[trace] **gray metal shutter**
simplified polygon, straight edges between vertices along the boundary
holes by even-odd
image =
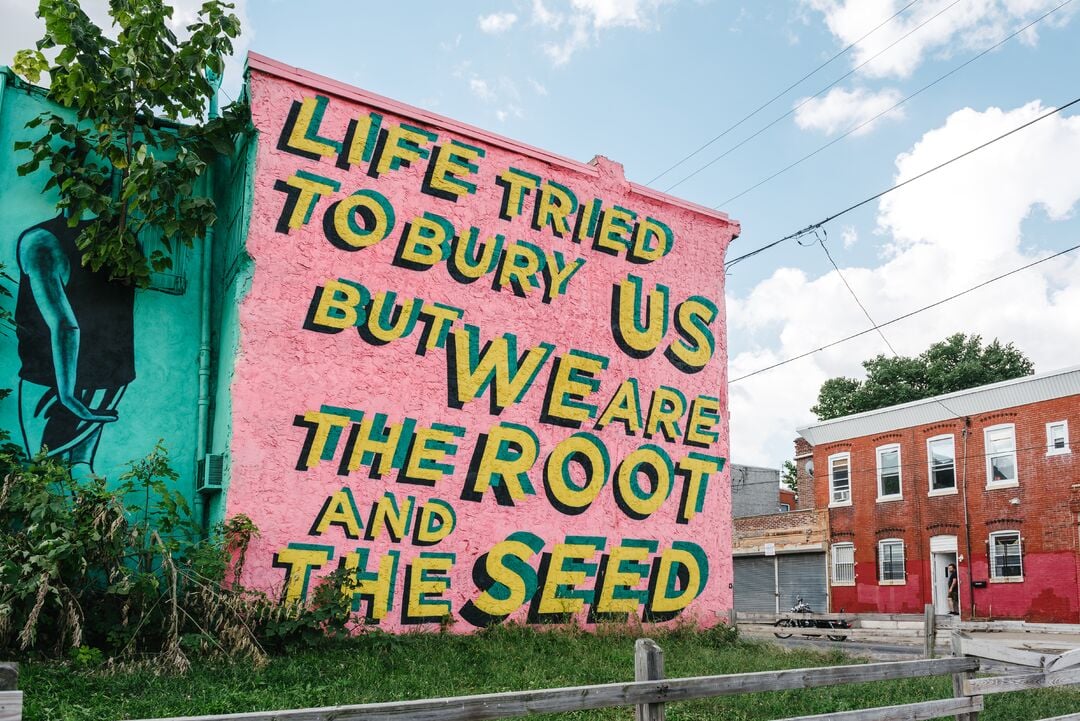
[[[801,596],[814,612],[823,613],[827,611],[826,562],[824,553],[800,553],[777,555],[779,566],[778,571],[781,611],[786,611],[794,605],[797,596]]]
[[[737,557],[733,558],[734,572],[734,603],[736,611],[776,613],[775,584],[775,572],[774,557],[755,556],[757,557]]]

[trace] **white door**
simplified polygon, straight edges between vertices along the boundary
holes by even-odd
[[[933,598],[933,603],[937,614],[949,614],[948,595],[947,566],[951,564],[956,565],[957,561],[956,536],[934,536],[930,540]]]

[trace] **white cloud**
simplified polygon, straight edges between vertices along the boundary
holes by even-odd
[[[563,65],[569,62],[575,52],[586,47],[599,36],[600,31],[620,27],[648,30],[658,28],[658,10],[673,0],[569,0],[569,4],[563,3],[560,9],[551,10],[543,0],[532,0],[532,22],[551,31],[569,30],[560,41],[544,41],[541,47],[555,65]]]
[[[496,106],[494,113],[497,120],[502,123],[511,118],[524,118],[524,112],[519,104],[521,95],[514,81],[506,76],[500,76],[491,83],[472,72],[467,79],[468,86],[473,95],[489,106]],[[466,63],[458,67],[454,72],[455,77],[464,77],[470,66]]]
[[[854,226],[846,226],[842,229],[841,236],[841,240],[844,248],[849,249],[855,245],[858,241],[858,234]]]
[[[486,81],[477,77],[474,77],[469,79],[469,87],[473,94],[481,100],[486,101],[490,101],[495,99],[495,94]]]
[[[796,102],[795,122],[801,128],[821,131],[829,135],[845,132],[850,128],[859,127],[853,134],[862,135],[871,131],[880,121],[868,122],[900,101],[902,96],[898,90],[890,88],[875,92],[862,88],[851,90],[835,87],[823,97],[807,99],[803,98]],[[882,116],[879,120],[897,120],[904,117],[903,107],[899,107]]]
[[[44,34],[44,23],[34,15],[36,3],[25,0],[0,0],[0,16],[5,19],[0,25],[0,64],[9,65],[18,50],[34,47],[34,43]],[[247,0],[231,0],[235,6],[234,12],[241,21],[242,34],[234,43],[234,55],[226,60],[226,69],[223,90],[234,99],[238,97],[243,78],[242,74],[245,56],[253,35],[247,15]],[[169,25],[172,30],[182,37],[184,28],[195,20],[203,0],[172,0],[174,15]],[[110,36],[115,37],[116,31],[107,12],[108,0],[82,0],[81,6],[90,18]]]
[[[954,0],[924,0],[907,12],[876,31],[851,51],[851,64],[859,65],[898,40],[897,44],[859,71],[871,77],[908,77],[930,55],[985,49],[1060,4],[1060,0],[990,0],[962,1],[933,18]],[[822,14],[828,28],[843,46],[853,43],[900,8],[899,0],[802,0],[803,5]],[[1037,42],[1038,27],[1053,27],[1067,24],[1077,7],[1066,6],[1023,34],[1022,39],[1029,43]],[[906,38],[901,38],[929,19],[925,24]]]
[[[537,81],[529,77],[528,81],[533,90],[536,95],[543,96],[548,96],[548,91],[546,87],[538,81]]]
[[[1033,215],[1077,225],[1072,216],[1080,199],[1080,116],[1063,117],[1058,114],[881,199],[875,232],[886,240],[883,261],[872,267],[851,267],[833,246],[833,253],[852,287],[878,322],[891,319],[1050,253],[1040,237],[1024,238],[1022,223]],[[1069,255],[1023,272],[883,330],[900,354],[913,355],[955,331],[1015,342],[1043,372],[1075,363],[1075,349],[1080,343],[1080,286],[1074,282],[1080,269],[1080,259]],[[867,322],[834,271],[815,278],[798,269],[780,268],[742,297],[728,298],[729,329],[750,347],[729,360],[733,378],[867,328]],[[796,426],[814,421],[809,411],[822,380],[838,375],[862,377],[861,360],[889,351],[874,333],[730,386],[732,457],[740,462],[775,465],[790,456]],[[898,183],[1044,113],[1047,109],[1036,100],[1016,109],[958,110],[940,127],[930,131],[896,161]]]
[[[518,18],[514,13],[505,12],[503,13],[494,13],[489,15],[478,17],[478,23],[480,28],[483,32],[491,34],[496,34],[504,32],[510,29],[516,22]]]

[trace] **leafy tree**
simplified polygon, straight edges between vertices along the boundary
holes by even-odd
[[[1002,345],[997,339],[984,346],[980,336],[958,333],[932,345],[916,358],[879,355],[862,363],[868,377],[864,380],[841,377],[826,379],[819,392],[818,403],[810,409],[820,421],[912,401],[1032,374],[1034,370],[1033,363],[1011,343]]]
[[[205,1],[183,41],[167,27],[174,10],[162,0],[109,0],[109,13],[118,32],[114,41],[81,10],[79,0],[39,0],[37,15],[45,21],[46,32],[33,49],[18,51],[13,64],[15,71],[31,82],[39,82],[43,72],[49,73],[48,99],[74,112],[74,120],[47,110],[26,125],[41,132],[34,140],[16,142],[15,150],[28,150],[32,156],[17,169],[21,176],[45,167],[50,175],[43,190],[59,190],[58,208],[66,212],[73,227],[79,218],[94,218],[77,239],[84,263],[96,270],[104,266],[116,277],[147,285],[151,270],[165,270],[172,264],[169,255],[158,250],[148,259],[137,240],[143,228],[159,229],[169,250],[178,242],[189,247],[216,221],[215,202],[194,192],[214,155],[231,153],[233,136],[247,126],[243,108],[229,107],[221,117],[204,119],[205,110],[215,90],[206,72],[219,76],[241,27],[231,4],[218,0]],[[51,63],[42,51],[59,49]]]
[[[789,460],[785,460],[782,465],[780,480],[781,484],[792,491],[797,493],[797,468],[795,463]]]

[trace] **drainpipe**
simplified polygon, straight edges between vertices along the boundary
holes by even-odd
[[[198,385],[196,447],[196,475],[207,453],[210,418],[209,420],[211,357],[211,286],[212,278],[211,267],[215,228],[210,225],[202,241],[201,255],[200,308],[200,341],[198,355]],[[213,87],[209,103],[208,120],[218,117],[218,90],[220,86],[220,77],[207,70],[207,78]],[[206,507],[201,494],[195,489],[193,503],[196,521],[204,533],[207,527]],[[214,191],[213,174],[213,161],[207,166],[204,191],[211,197]],[[197,478],[192,482],[197,483]]]
[[[975,602],[972,570],[973,566],[972,551],[967,493],[968,439],[971,422],[970,417],[964,417],[964,428],[962,429],[963,447],[962,494],[963,515],[968,573],[969,616],[975,618]]]
[[[5,66],[0,66],[0,111],[2,111],[4,96],[6,89],[9,69]],[[0,112],[0,120],[2,120],[2,112]],[[0,126],[2,126],[1,122]]]

